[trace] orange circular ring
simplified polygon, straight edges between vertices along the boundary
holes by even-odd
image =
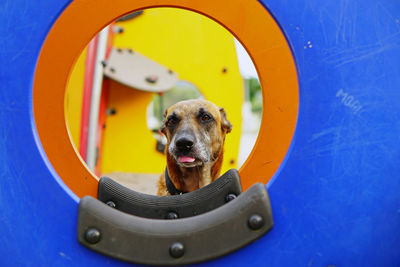
[[[257,141],[250,155],[240,171],[244,190],[256,182],[266,183],[278,169],[288,150],[293,136],[297,119],[299,94],[296,68],[290,49],[280,28],[265,8],[257,0],[231,0],[227,1],[204,0],[200,1],[186,0],[76,0],[71,2],[52,27],[43,45],[37,64],[33,88],[33,107],[34,117],[39,137],[44,150],[52,166],[68,187],[79,197],[86,195],[97,196],[97,178],[87,167],[72,144],[67,127],[64,107],[65,89],[72,68],[78,56],[97,32],[117,18],[133,11],[157,7],[172,7],[190,10],[207,16],[224,26],[244,45],[252,59],[259,75],[263,96],[263,108],[262,121]]]

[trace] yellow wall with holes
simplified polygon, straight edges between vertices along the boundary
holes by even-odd
[[[71,72],[69,81],[67,86],[65,103],[66,119],[70,135],[77,150],[79,150],[80,133],[81,125],[81,120],[82,104],[83,96],[84,76],[85,66],[86,52],[86,48],[81,54],[77,60],[74,67]]]
[[[226,109],[229,119],[233,126],[233,131],[226,137],[225,153],[223,171],[236,167],[236,163],[239,147],[241,128],[241,110],[243,99],[243,83],[239,71],[233,36],[220,25],[202,15],[185,10],[169,8],[146,9],[142,15],[132,20],[116,23],[124,29],[123,33],[114,35],[114,45],[119,48],[130,48],[154,60],[178,73],[180,79],[188,81],[195,85],[207,99]],[[107,117],[103,149],[102,172],[161,173],[165,167],[165,157],[155,150],[156,141],[146,123],[146,109],[154,94],[132,90],[120,84],[113,82],[109,94],[108,108],[116,108],[117,114]]]

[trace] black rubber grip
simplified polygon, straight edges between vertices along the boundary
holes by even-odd
[[[174,220],[163,220],[143,218],[127,214],[110,207],[100,201],[89,196],[82,198],[79,204],[78,227],[78,239],[81,244],[97,252],[125,261],[142,264],[159,265],[175,265],[197,263],[224,255],[242,247],[260,237],[273,227],[273,223],[269,200],[265,185],[261,184],[256,184],[229,203],[211,211],[197,216]]]
[[[198,190],[186,194],[170,196],[157,196],[140,193],[129,189],[119,184],[108,177],[104,177],[100,179],[98,187],[98,199],[121,211],[134,215],[147,218],[161,219],[172,218],[183,218],[198,215],[207,212],[223,205],[230,200],[239,195],[242,191],[240,177],[237,170],[231,169],[212,183]]]

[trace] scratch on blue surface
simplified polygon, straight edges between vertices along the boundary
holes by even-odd
[[[320,132],[313,134],[310,140],[308,141],[311,142],[312,142],[319,138],[332,133],[336,131],[336,127],[333,127],[323,130]]]
[[[72,258],[68,256],[63,252],[59,252],[59,255],[63,258],[69,261],[72,261]]]
[[[32,53],[31,52],[35,50],[33,49],[32,48],[30,43],[33,38],[33,33],[30,29],[32,28],[32,24],[36,24],[33,22],[29,25],[25,25],[22,27],[19,28],[23,29],[27,33],[26,36],[26,40],[22,48],[21,48],[17,51],[16,52],[11,59],[11,62],[15,61],[17,58],[24,54]]]
[[[349,24],[349,19],[346,15],[348,11],[349,8],[348,7],[349,1],[345,0],[342,0],[340,3],[340,11],[337,28],[336,35],[336,44],[338,44],[342,42],[344,40],[346,40],[347,24]],[[357,14],[353,14],[354,16],[355,18]],[[349,34],[352,35],[353,35],[353,33]]]
[[[356,62],[382,53],[395,48],[399,45],[391,41],[400,35],[400,33],[396,33],[391,36],[388,36],[388,40],[384,44],[380,43],[381,42],[365,46],[358,46],[343,50],[339,52],[331,54],[331,55],[325,58],[325,61],[330,64],[332,64],[338,67],[345,65],[349,63]]]
[[[324,40],[330,47],[323,61],[338,67],[370,58],[390,50],[397,49],[400,45],[400,27],[399,18],[394,15],[393,10],[389,10],[385,5],[380,2],[376,2],[375,6],[366,7],[355,1],[349,1],[343,0],[338,3],[340,7],[337,13],[332,12],[332,7],[327,4],[320,9],[318,18],[321,32]],[[369,16],[369,20],[365,20],[358,12],[368,12]],[[369,29],[367,38],[360,38],[364,32],[365,27]],[[327,33],[333,26],[335,30],[334,36],[329,36]]]

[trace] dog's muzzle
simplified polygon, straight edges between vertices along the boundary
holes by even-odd
[[[185,167],[192,167],[199,166],[205,163],[208,159],[203,145],[196,138],[196,136],[186,132],[178,133],[172,143],[169,147],[169,151],[171,155],[173,155],[176,161],[180,166]]]
[[[183,135],[185,136],[181,136],[175,141],[176,147],[178,152],[184,154],[191,152],[192,149],[195,141],[194,137],[189,135]]]

